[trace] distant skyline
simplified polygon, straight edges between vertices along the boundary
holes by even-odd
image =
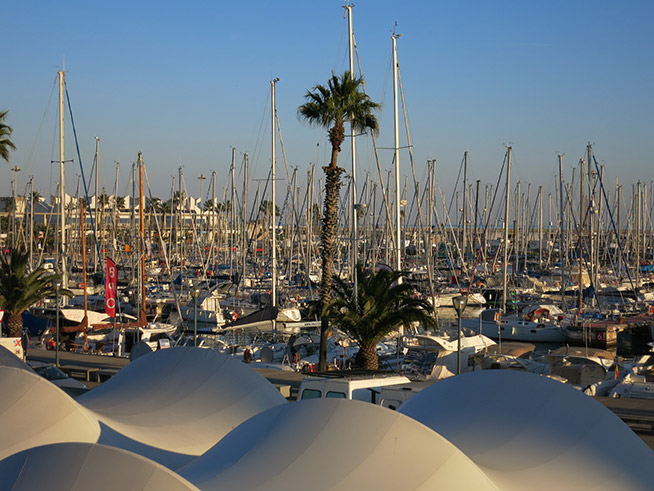
[[[31,175],[36,189],[45,196],[56,193],[58,149],[56,71],[64,68],[89,192],[95,188],[91,176],[96,136],[100,138],[100,185],[113,195],[116,162],[120,162],[118,195],[131,195],[130,172],[138,151],[142,151],[153,195],[166,199],[181,165],[189,195],[207,197],[213,170],[219,199],[228,180],[232,147],[237,148],[237,171],[247,151],[250,179],[265,179],[270,165],[270,81],[277,76],[276,100],[284,147],[277,146],[278,175],[285,186],[284,152],[291,170],[297,167],[301,187],[311,163],[316,165],[316,180],[323,177],[321,167],[330,160],[326,131],[300,122],[296,113],[306,91],[348,68],[347,23],[343,1],[157,2],[54,2],[39,0],[3,5],[4,32],[7,48],[0,84],[16,148],[9,165],[2,163],[0,195],[11,195],[12,166],[18,165],[17,190],[22,194]],[[353,9],[355,39],[368,94],[383,105],[378,146],[384,178],[392,168],[393,124],[391,32],[401,34],[397,49],[416,173],[422,190],[426,183],[427,160],[437,159],[437,177],[441,188],[449,198],[465,151],[470,155],[469,181],[495,185],[507,144],[514,146],[512,182],[531,183],[533,196],[540,185],[553,194],[557,170],[557,153],[564,153],[566,180],[591,142],[597,159],[605,164],[606,187],[614,187],[616,176],[624,186],[654,180],[654,51],[654,3],[650,1],[439,1],[419,0],[403,2],[359,0]],[[66,192],[75,195],[80,171],[70,121],[66,113],[66,160]],[[367,172],[378,179],[369,136],[358,138],[358,182],[362,183]],[[407,176],[410,194],[413,188],[408,150],[401,150],[402,184]],[[343,144],[339,165],[350,172],[350,144]],[[407,147],[407,138],[402,128],[400,146]],[[279,205],[286,193],[278,191]]]

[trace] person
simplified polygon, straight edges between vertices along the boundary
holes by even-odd
[[[252,353],[250,349],[248,348],[246,348],[243,354],[243,361],[246,363],[250,363],[252,355]]]
[[[50,338],[46,343],[46,350],[55,350],[56,346],[56,344],[54,338]]]
[[[29,333],[27,329],[23,329],[22,336],[23,356],[24,360],[28,359],[27,358],[28,351],[29,347]]]

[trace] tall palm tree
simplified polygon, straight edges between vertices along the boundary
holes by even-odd
[[[375,346],[387,335],[402,326],[408,326],[414,322],[419,322],[425,327],[435,327],[437,323],[433,313],[433,307],[426,301],[415,296],[415,287],[407,282],[399,283],[398,279],[406,277],[408,272],[381,270],[375,272],[363,269],[359,262],[356,269],[358,290],[355,298],[352,285],[334,276],[335,285],[333,297],[323,310],[323,315],[328,317],[359,344],[359,351],[354,362],[361,368],[369,370],[378,370],[378,359]]]
[[[11,140],[11,136],[13,132],[13,128],[5,124],[6,117],[8,113],[8,109],[0,112],[0,157],[7,162],[9,162],[9,158],[10,150],[15,150],[16,148],[14,144]]]
[[[338,201],[343,169],[337,165],[341,145],[345,139],[344,123],[349,120],[356,131],[362,132],[369,129],[374,132],[378,132],[378,121],[373,112],[381,106],[373,101],[362,91],[362,79],[351,76],[350,72],[346,71],[340,76],[333,74],[326,86],[317,85],[305,95],[306,102],[298,108],[298,115],[310,124],[327,128],[332,151],[330,165],[322,168],[326,175],[321,237],[322,274],[320,288],[320,297],[323,307],[328,303],[332,295],[335,253],[335,238],[338,221]],[[323,316],[321,320],[321,335],[319,365],[321,371],[326,370],[326,353],[328,330],[328,319]]]
[[[7,317],[7,329],[9,337],[21,337],[23,328],[22,313],[30,307],[46,297],[56,293],[54,284],[61,276],[57,274],[52,274],[41,266],[27,274],[29,254],[19,250],[12,250],[10,255],[0,253],[0,308],[5,310]],[[59,293],[66,296],[72,296],[71,291],[62,288]]]

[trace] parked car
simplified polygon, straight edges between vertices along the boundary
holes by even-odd
[[[72,397],[77,396],[89,390],[89,388],[81,382],[75,379],[70,377],[64,372],[55,366],[54,365],[35,361],[29,361],[28,364],[35,372],[55,385],[59,387]]]

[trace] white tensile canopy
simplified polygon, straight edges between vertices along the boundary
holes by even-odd
[[[46,444],[71,441],[88,442],[97,442],[100,435],[100,426],[94,416],[68,396],[65,392],[31,370],[0,365],[0,459],[29,448]]]
[[[424,489],[473,490],[497,489],[472,461],[441,436],[412,419],[391,410],[363,402],[340,399],[317,399],[302,401],[270,409],[250,419],[234,430],[209,451],[180,470],[180,474],[202,489],[240,490],[255,489],[303,490],[308,489]]]
[[[31,448],[0,461],[0,474],[2,481],[0,487],[14,491],[29,491],[46,489],[50,491],[106,491],[119,489],[123,491],[181,491],[196,490],[197,488],[169,469],[143,457],[121,449],[92,443],[60,443]]]
[[[104,384],[73,400],[58,388],[32,371],[0,366],[0,459],[27,448],[53,443],[75,441],[101,443],[132,451],[174,469],[203,454],[240,423],[264,410],[288,402],[273,385],[251,368],[234,358],[211,350],[192,348],[171,348],[146,355],[130,364]]]
[[[95,413],[100,421],[111,430],[104,431],[101,442],[136,452],[173,468],[179,467],[194,457],[204,453],[235,427],[250,417],[264,410],[287,402],[277,389],[261,375],[235,358],[212,350],[180,347],[157,351],[139,358],[128,365],[108,381],[78,398],[78,402]]]
[[[506,370],[490,370],[468,373],[441,381],[421,391],[402,406],[400,411],[435,430],[455,445],[478,465],[503,490],[571,489],[615,490],[650,489],[654,480],[654,453],[622,421],[603,405],[575,389],[550,379],[529,373]]]

